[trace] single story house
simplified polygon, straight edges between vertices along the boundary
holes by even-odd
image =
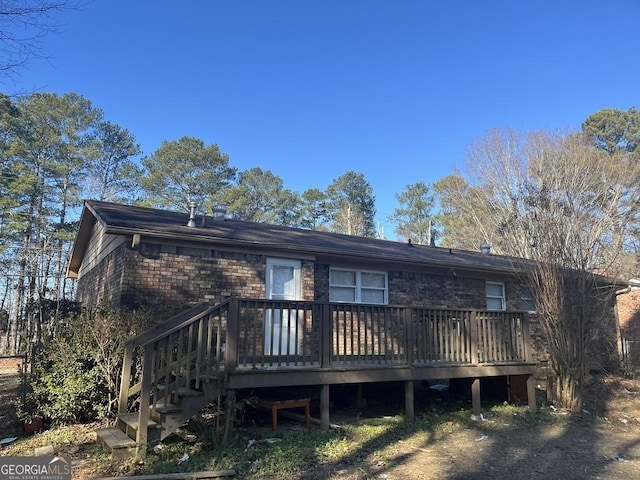
[[[468,251],[233,220],[223,214],[203,215],[193,210],[191,214],[86,200],[67,273],[77,280],[77,299],[86,305],[100,301],[125,309],[149,308],[163,322],[129,342],[125,358],[120,404],[123,429],[138,446],[164,437],[203,404],[176,392],[213,388],[232,401],[237,389],[305,385],[320,385],[321,427],[329,428],[329,386],[348,383],[404,381],[406,416],[413,417],[413,386],[416,381],[444,379],[470,379],[474,411],[480,411],[480,378],[504,376],[527,386],[524,400],[535,409],[534,374],[546,357],[540,334],[536,331],[531,292],[522,282],[522,263],[511,257]],[[183,401],[184,412],[170,421],[167,405]],[[136,412],[126,412],[134,397],[138,399]]]

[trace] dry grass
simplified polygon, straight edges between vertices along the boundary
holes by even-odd
[[[189,432],[170,437],[143,461],[112,462],[95,442],[95,425],[77,425],[54,429],[19,440],[1,451],[0,455],[32,455],[36,447],[52,445],[57,454],[72,457],[74,479],[234,468],[238,479],[358,480],[383,478],[398,479],[528,478],[535,473],[541,478],[640,478],[640,417],[640,380],[621,377],[593,377],[585,396],[585,413],[579,416],[566,415],[546,407],[536,414],[529,413],[526,408],[507,405],[485,405],[484,421],[473,421],[467,405],[449,404],[441,401],[418,405],[416,424],[405,423],[400,415],[378,415],[368,418],[366,410],[349,418],[345,412],[341,431],[321,432],[316,428],[308,432],[297,422],[282,422],[282,429],[273,435],[266,413],[263,422],[247,424],[237,430],[234,444],[224,449],[215,447],[207,437],[211,430],[205,418]],[[178,461],[186,454],[190,455],[187,462]]]

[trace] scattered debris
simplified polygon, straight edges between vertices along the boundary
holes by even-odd
[[[488,437],[487,435],[483,435],[475,440],[476,442],[483,441],[489,438]]]
[[[179,464],[182,463],[189,461],[190,457],[188,453],[185,453],[178,461]]]
[[[447,385],[441,384],[437,384],[429,386],[429,389],[433,390],[440,391],[448,390],[449,387]]]
[[[0,440],[0,445],[7,445],[14,442],[19,437],[7,437]]]
[[[54,449],[53,445],[49,445],[41,447],[36,447],[34,450],[34,455],[37,456],[53,456],[54,454]]]
[[[487,421],[487,420],[482,413],[478,416],[477,416],[473,414],[469,418],[473,421],[483,421],[483,422]]]
[[[410,448],[415,449],[413,450],[418,450],[423,452],[430,453],[429,450],[423,448],[411,446]]]
[[[269,437],[271,438],[266,438],[260,441],[267,443],[268,444],[272,444],[283,441],[279,438],[273,438]],[[254,442],[255,444],[255,441]]]

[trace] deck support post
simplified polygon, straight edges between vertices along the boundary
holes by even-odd
[[[535,382],[534,375],[527,375],[527,391],[529,411],[534,413],[537,412],[537,408],[535,388]]]
[[[320,401],[321,417],[321,424],[320,422],[321,431],[328,431],[330,427],[330,417],[329,413],[330,403],[330,388],[328,384],[323,384],[321,387]]]
[[[236,389],[228,389],[226,393],[227,394],[226,398],[225,407],[224,417],[225,423],[222,444],[227,445],[231,435],[233,429],[233,425],[235,417],[236,401]]]
[[[414,385],[413,380],[405,381],[405,417],[407,421],[412,422],[415,420],[414,399]]]
[[[471,383],[472,405],[472,411],[474,415],[480,415],[481,411],[481,405],[480,382],[480,378],[473,378]]]

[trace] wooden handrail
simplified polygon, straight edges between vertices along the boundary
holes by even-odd
[[[139,343],[139,345],[146,346],[150,345],[167,337],[174,333],[179,331],[184,328],[188,327],[202,318],[206,317],[208,315],[213,311],[219,308],[221,305],[215,306],[211,306],[204,304],[208,307],[204,310],[196,314],[191,316],[180,323],[166,330],[159,333],[147,340],[142,343]]]
[[[148,342],[152,338],[165,332],[176,324],[180,324],[188,320],[199,312],[211,308],[211,305],[207,303],[200,303],[184,311],[179,313],[141,333],[128,339],[125,344],[131,343],[135,345],[141,345]]]

